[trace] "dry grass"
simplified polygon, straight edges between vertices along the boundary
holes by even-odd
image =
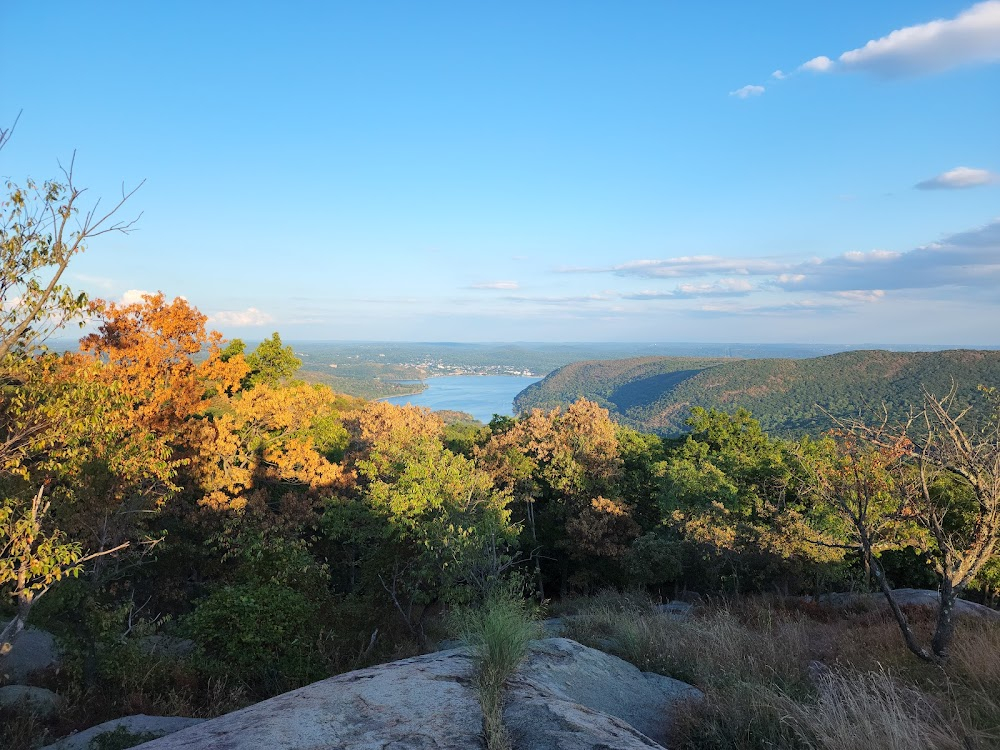
[[[911,686],[903,684],[885,670],[862,673],[836,672],[823,669],[816,678],[818,696],[815,703],[788,702],[789,720],[807,745],[828,750],[962,750],[967,747],[963,739],[965,733],[932,697]]]
[[[789,600],[763,598],[706,603],[685,620],[658,615],[651,603],[638,595],[605,594],[563,606],[565,631],[569,637],[616,654],[647,671],[655,671],[695,684],[706,692],[706,701],[685,710],[676,720],[673,747],[696,749],[833,748],[876,750],[883,748],[991,748],[1000,746],[1000,625],[974,620],[961,620],[950,662],[942,669],[919,662],[904,649],[895,621],[879,606],[836,609]],[[909,612],[917,628],[931,628],[932,612],[917,607]]]

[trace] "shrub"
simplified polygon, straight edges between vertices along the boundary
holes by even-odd
[[[319,646],[321,631],[317,606],[297,591],[278,584],[246,585],[224,587],[198,602],[193,613],[184,621],[188,631],[204,653],[204,668],[211,673],[244,677],[251,687],[273,693],[323,676],[321,650]]]

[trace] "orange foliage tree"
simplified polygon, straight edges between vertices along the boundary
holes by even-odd
[[[615,425],[606,410],[593,402],[581,399],[566,407],[546,412],[536,409],[524,418],[506,424],[475,454],[479,465],[489,472],[498,486],[510,491],[524,510],[525,545],[542,553],[558,551],[562,588],[569,583],[568,557],[614,557],[639,534],[639,528],[631,518],[631,508],[619,497],[623,466]]]

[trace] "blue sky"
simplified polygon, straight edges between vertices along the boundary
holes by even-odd
[[[101,237],[73,264],[71,282],[94,296],[127,300],[143,289],[187,297],[225,334],[256,339],[276,329],[287,339],[784,342],[1000,345],[1000,0],[980,3],[906,0],[826,3],[508,2],[79,3],[52,1],[0,5],[1,122],[6,127],[22,111],[14,138],[0,156],[0,176],[47,178],[76,151],[76,181],[106,201],[145,178],[125,213],[143,213],[135,234]]]

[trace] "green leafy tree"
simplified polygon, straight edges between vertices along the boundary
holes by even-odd
[[[514,532],[509,522],[508,495],[495,489],[490,477],[469,459],[445,449],[442,440],[443,425],[438,418],[423,410],[372,402],[349,423],[355,437],[351,463],[358,479],[354,497],[332,501],[325,516],[327,532],[355,551],[369,585],[381,587],[414,635],[422,636],[422,620],[426,606],[443,598],[461,596],[461,586],[469,581],[484,556],[494,552],[494,545],[512,541]]]
[[[250,371],[247,377],[247,383],[245,387],[253,387],[261,384],[276,385],[281,381],[291,377],[301,367],[302,363],[296,356],[291,346],[283,346],[279,333],[275,331],[270,339],[266,339],[259,344],[252,353],[245,356],[246,362]]]

